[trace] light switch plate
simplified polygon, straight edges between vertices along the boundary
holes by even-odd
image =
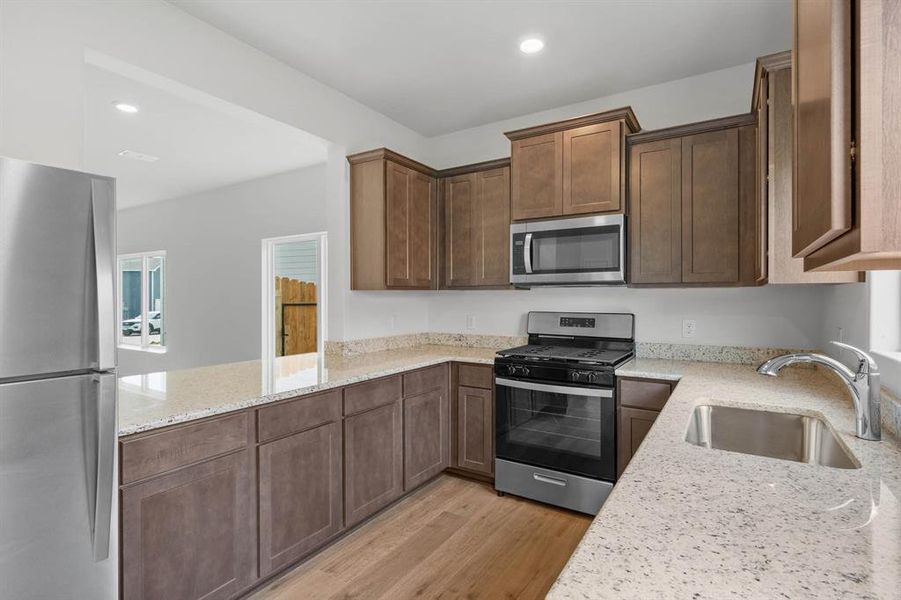
[[[682,338],[695,338],[696,332],[697,324],[695,320],[691,319],[682,319]]]
[[[476,327],[476,319],[475,315],[466,315],[466,326],[467,330],[474,330]]]

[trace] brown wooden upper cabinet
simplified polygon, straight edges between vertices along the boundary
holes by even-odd
[[[442,177],[444,213],[444,281],[442,287],[454,288],[507,286],[510,282],[509,263],[510,205],[510,175],[509,160],[504,159],[452,170],[450,174]]]
[[[793,121],[791,98],[792,75],[790,50],[758,58],[756,68],[752,106],[758,120],[757,176],[760,183],[758,191],[760,199],[757,205],[757,225],[760,229],[759,236],[765,241],[755,256],[755,266],[762,278],[771,284],[844,283],[861,281],[859,272],[804,272],[804,258],[794,258],[792,247],[792,219],[793,175],[792,171]]]
[[[509,132],[505,134],[511,141],[511,208],[513,221],[592,213],[611,213],[624,212],[624,135],[639,131],[640,126],[630,107],[619,109],[549,124]]]
[[[351,290],[405,289],[437,289],[437,180],[435,172],[428,167],[386,149],[380,149],[347,157],[350,164],[351,236]]]
[[[630,136],[629,177],[631,272],[631,283],[659,285],[754,285],[761,280],[753,265],[760,243],[756,207],[756,152],[755,115],[748,114]]]
[[[901,5],[895,0],[795,0],[792,63],[794,122],[794,183],[792,248],[795,256],[804,257],[804,270],[850,271],[901,268],[901,212],[898,208],[901,171],[896,167],[901,161],[901,97],[897,92],[901,87]]]

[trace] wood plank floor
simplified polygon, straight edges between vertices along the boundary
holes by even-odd
[[[251,600],[324,599],[359,599],[452,598],[485,599],[512,598],[525,600],[543,598],[551,586],[591,522],[590,517],[508,496],[498,497],[491,486],[445,474],[414,493],[308,561],[281,576],[251,596]]]

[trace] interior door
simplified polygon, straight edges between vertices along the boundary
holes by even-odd
[[[0,161],[0,298],[0,379],[50,373],[114,367],[114,280],[112,270],[115,248],[113,181],[80,173],[5,158]],[[104,341],[101,357],[99,339]],[[97,326],[103,327],[102,338]]]
[[[0,385],[0,597],[21,600],[44,600],[50,598],[85,598],[107,600],[118,598],[118,514],[116,494],[116,375],[104,374],[74,376],[4,384]]]

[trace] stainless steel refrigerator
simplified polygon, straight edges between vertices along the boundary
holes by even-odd
[[[0,158],[0,599],[112,599],[118,597],[118,566],[116,366],[115,265],[115,181],[109,178]]]

